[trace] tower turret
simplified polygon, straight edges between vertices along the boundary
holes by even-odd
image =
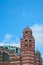
[[[35,42],[34,38],[32,34],[32,30],[31,29],[26,27],[23,31],[23,36],[20,41],[21,50],[19,51],[21,51],[21,55],[22,65],[34,65],[34,62],[35,58],[34,60],[35,48]]]

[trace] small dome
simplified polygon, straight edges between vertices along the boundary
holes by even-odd
[[[41,54],[38,50],[34,52],[38,54],[41,55]]]
[[[24,31],[23,32],[27,31],[32,32],[32,30],[28,27],[24,28]]]

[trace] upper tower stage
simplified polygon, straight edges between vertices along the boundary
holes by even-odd
[[[27,28],[24,28],[23,32],[23,36],[24,38],[28,38],[32,36],[32,31],[29,27],[25,27]]]
[[[27,32],[32,32],[32,31],[29,27],[25,27],[27,28],[24,28],[24,32],[29,31]]]

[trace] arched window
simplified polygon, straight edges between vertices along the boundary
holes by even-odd
[[[8,47],[4,47],[7,49],[8,49]]]
[[[27,39],[24,40],[27,41]]]
[[[26,35],[28,32],[29,31],[25,31]]]
[[[3,61],[9,61],[9,55],[7,53],[3,52],[2,57],[3,57]]]
[[[31,51],[32,46],[31,39],[29,41],[29,48]]]
[[[18,48],[16,48],[16,53],[18,53]]]
[[[2,61],[2,51],[0,51],[0,61]]]

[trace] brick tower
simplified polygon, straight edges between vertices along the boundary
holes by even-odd
[[[31,29],[27,27],[28,28],[25,28],[23,32],[23,36],[20,41],[20,45],[21,51],[20,49],[21,53],[21,65],[35,65],[35,61],[34,63],[35,59],[34,60],[35,55],[35,42],[34,38],[32,34],[32,30]]]

